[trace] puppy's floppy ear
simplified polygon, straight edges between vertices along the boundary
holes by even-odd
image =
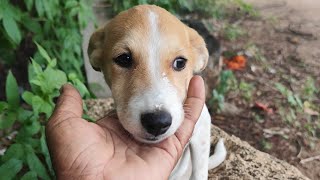
[[[206,66],[208,62],[209,55],[208,51],[206,47],[206,44],[204,40],[194,29],[187,27],[188,29],[190,43],[192,47],[195,54],[195,59],[193,72],[196,73],[198,73],[205,69]]]
[[[100,28],[91,35],[88,48],[88,54],[91,65],[95,71],[101,71],[100,66],[101,68],[101,59],[103,55],[103,51],[105,35],[105,28]]]

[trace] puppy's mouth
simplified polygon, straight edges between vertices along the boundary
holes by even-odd
[[[164,139],[158,136],[152,136],[146,137],[134,136],[134,137],[137,141],[149,144],[153,144],[158,143],[164,140]]]

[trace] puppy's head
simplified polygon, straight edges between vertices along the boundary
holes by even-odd
[[[88,50],[90,61],[94,69],[101,70],[105,77],[106,81],[110,87],[115,101],[117,113],[120,121],[124,128],[138,140],[147,143],[155,143],[163,140],[174,133],[178,128],[183,120],[184,116],[183,103],[185,99],[189,82],[195,72],[199,72],[205,68],[208,58],[208,52],[204,41],[196,31],[186,26],[175,17],[165,10],[159,7],[150,5],[137,6],[119,14],[104,27],[96,31],[91,37]]]

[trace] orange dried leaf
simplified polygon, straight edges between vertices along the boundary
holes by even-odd
[[[246,63],[246,59],[245,57],[241,55],[236,55],[238,56],[235,56],[230,59],[225,59],[224,62],[227,66],[228,69],[235,70],[240,70],[244,68],[245,68]]]
[[[261,102],[255,102],[255,107],[256,107],[268,113],[269,114],[273,114],[273,109],[268,107],[268,105],[260,103]]]

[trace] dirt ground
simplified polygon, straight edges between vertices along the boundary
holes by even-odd
[[[312,77],[318,90],[320,86],[320,1],[311,0],[301,1],[297,0],[269,1],[246,0],[254,5],[259,12],[260,16],[253,18],[249,18],[237,19],[230,23],[235,23],[242,28],[245,34],[235,41],[226,41],[220,33],[220,38],[223,42],[223,51],[227,52],[242,53],[247,55],[247,63],[245,69],[238,71],[233,71],[238,82],[243,81],[253,85],[252,95],[249,101],[241,98],[242,94],[238,91],[232,91],[225,97],[227,103],[232,105],[237,110],[232,113],[217,113],[212,116],[213,123],[229,133],[235,135],[248,142],[256,148],[273,155],[294,165],[300,169],[302,173],[312,179],[320,179],[320,125],[320,118],[318,113],[313,114],[305,110],[295,112],[296,119],[292,121],[285,120],[286,115],[291,113],[290,109],[290,105],[287,100],[274,85],[279,82],[294,93],[298,94],[302,97],[305,95],[303,90],[306,86],[307,78]],[[313,99],[309,100],[301,98],[303,102],[310,102],[315,105],[315,109],[319,112],[320,108],[320,96],[318,92]],[[255,107],[257,102],[268,106],[272,113],[266,113]]]

